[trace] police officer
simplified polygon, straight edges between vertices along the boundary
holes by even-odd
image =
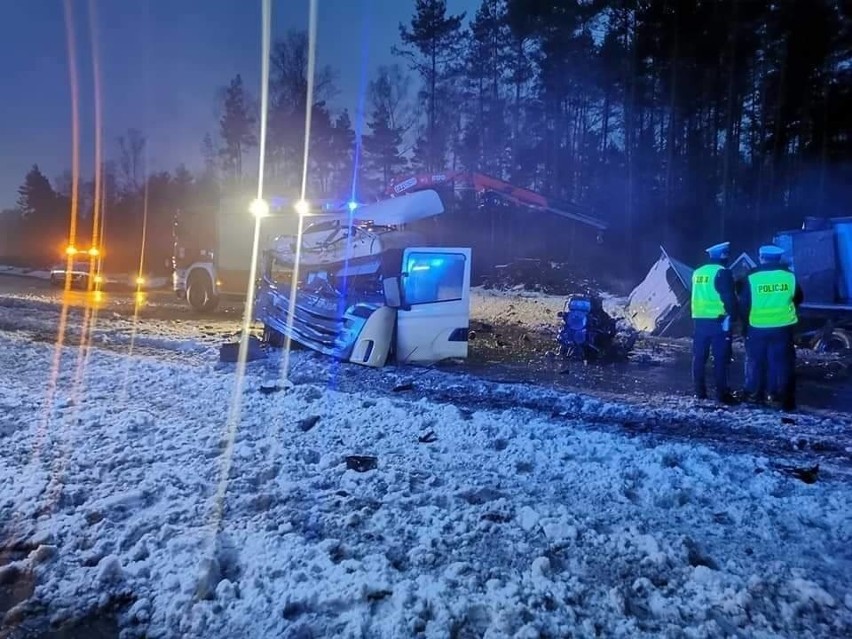
[[[778,399],[785,411],[795,410],[795,350],[793,342],[794,328],[798,321],[797,309],[803,300],[803,294],[794,274],[782,264],[783,250],[775,245],[766,245],[759,249],[760,265],[748,275],[740,297],[741,313],[747,326],[746,353],[748,362],[745,389],[746,400],[762,401],[764,392],[768,391],[771,397]]]
[[[724,242],[708,248],[709,262],[694,271],[692,281],[691,309],[694,322],[693,351],[693,379],[695,396],[700,399],[707,398],[706,381],[706,365],[711,349],[713,354],[716,398],[726,404],[734,403],[728,384],[728,368],[731,357],[731,325],[736,316],[737,308],[733,276],[727,265],[729,256],[730,242]]]

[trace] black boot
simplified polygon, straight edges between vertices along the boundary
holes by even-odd
[[[739,403],[736,397],[729,391],[725,391],[717,395],[717,401],[724,405],[731,406],[735,405]]]

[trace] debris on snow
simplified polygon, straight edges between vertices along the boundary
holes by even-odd
[[[817,481],[819,473],[819,464],[806,468],[784,466],[778,467],[782,472],[798,479],[807,484],[812,484]]]
[[[314,428],[319,422],[321,418],[317,415],[312,415],[307,417],[303,418],[299,421],[298,426],[299,430],[303,432],[307,432]]]
[[[252,335],[247,338],[248,339],[245,351],[245,361],[249,362],[259,360],[266,357],[266,352],[263,347],[261,341],[256,337]],[[236,363],[239,359],[242,341],[224,344],[220,345],[219,358],[222,363]]]
[[[376,469],[377,467],[377,458],[372,456],[359,456],[351,455],[345,457],[346,464],[348,469],[361,473]]]
[[[15,537],[25,549],[15,580],[35,571],[39,583],[10,618],[21,622],[38,609],[62,624],[114,613],[123,637],[336,636],[656,636],[831,637],[852,635],[852,596],[847,579],[852,499],[841,461],[847,459],[849,419],[836,413],[799,415],[796,435],[820,461],[820,482],[808,485],[772,471],[778,451],[793,455],[789,430],[779,431],[777,415],[758,411],[700,411],[693,403],[665,397],[654,405],[601,399],[539,386],[501,384],[428,370],[408,394],[392,393],[394,375],[342,366],[332,389],[330,364],[296,353],[300,380],[289,392],[260,397],[258,375],[250,376],[231,450],[222,436],[235,385],[231,369],[211,367],[212,341],[203,353],[173,349],[180,332],[139,336],[171,346],[129,357],[123,349],[93,347],[82,382],[75,388],[76,346],[62,349],[56,395],[77,401],[52,415],[45,430],[34,394],[50,370],[55,347],[0,326],[0,412],[17,426],[2,430],[3,460],[0,470],[0,522],[11,522],[17,513],[37,513]],[[62,471],[57,503],[45,504],[50,464]],[[222,505],[216,525],[230,539],[207,554],[214,531],[209,518]],[[346,457],[370,459],[371,472],[360,474]],[[132,377],[135,390],[122,398],[118,390],[124,374]],[[298,423],[313,417],[318,421],[302,435]],[[37,449],[49,470],[31,463]],[[431,433],[441,435],[428,445],[417,444]],[[749,435],[761,446],[744,447]]]

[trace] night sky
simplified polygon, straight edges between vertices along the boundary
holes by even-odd
[[[130,127],[141,129],[148,139],[149,161],[153,170],[172,169],[181,161],[192,169],[201,165],[200,148],[204,133],[216,134],[217,92],[237,73],[241,73],[249,89],[257,95],[260,66],[260,0],[98,0],[96,6],[105,149],[109,158],[116,158],[116,138]],[[15,205],[17,189],[30,166],[36,162],[52,181],[71,165],[71,112],[65,15],[62,0],[4,0],[0,19],[0,76],[3,80],[0,136],[3,151],[0,160],[0,209]],[[397,61],[389,51],[398,40],[398,22],[409,23],[415,0],[319,0],[317,62],[335,67],[339,92],[333,104],[337,109],[348,108],[354,119],[365,60],[370,78],[376,66]],[[73,0],[81,119],[81,168],[86,178],[94,167],[94,89],[88,0]],[[276,0],[273,9],[273,38],[291,29],[308,29],[308,0]],[[473,14],[480,0],[448,0],[449,12]]]

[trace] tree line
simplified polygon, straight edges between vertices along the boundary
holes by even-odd
[[[395,64],[379,67],[369,85],[363,124],[346,111],[334,111],[336,73],[330,66],[316,69],[311,114],[308,193],[313,197],[377,198],[393,177],[405,172],[462,169],[483,172],[590,209],[614,226],[613,268],[645,266],[660,244],[693,261],[704,245],[728,238],[749,249],[779,229],[799,226],[804,216],[849,215],[852,192],[852,5],[844,0],[695,0],[483,0],[473,16],[450,14],[444,0],[417,0],[410,20],[400,25]],[[127,207],[127,219],[137,220],[143,190],[172,206],[172,199],[214,201],[219,191],[242,188],[254,178],[258,132],[258,101],[238,74],[221,90],[219,127],[202,142],[203,170],[195,177],[184,170],[131,181],[133,150],[128,134],[117,166],[107,167],[116,178],[114,208]],[[308,38],[305,32],[290,32],[275,42],[272,53],[266,165],[267,182],[279,193],[300,192],[308,95]],[[46,206],[29,200],[28,190],[19,204],[23,212]],[[24,189],[36,188],[31,174]]]

